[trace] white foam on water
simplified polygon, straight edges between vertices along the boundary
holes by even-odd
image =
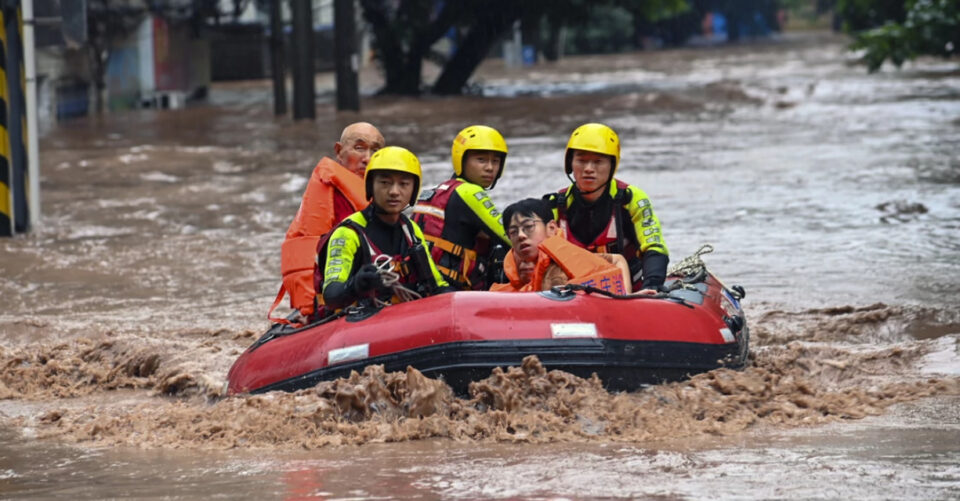
[[[243,167],[229,161],[223,160],[214,161],[213,168],[214,171],[220,173],[237,173],[242,171]]]
[[[925,355],[919,364],[920,372],[927,374],[936,374],[943,375],[960,376],[960,335],[946,335],[932,341],[931,351]]]
[[[129,164],[141,162],[149,160],[150,156],[143,154],[125,154],[119,156],[118,159],[121,163],[125,164]]]
[[[171,183],[175,183],[180,181],[180,177],[175,176],[157,171],[154,171],[146,173],[140,175],[140,178],[146,181],[158,182]]]
[[[132,199],[100,199],[96,201],[97,205],[103,208],[109,208],[130,207],[144,205],[156,205],[156,198],[134,198]]]
[[[297,175],[292,175],[289,179],[280,186],[281,191],[288,193],[297,193],[302,192],[306,185],[309,178],[303,176]]]

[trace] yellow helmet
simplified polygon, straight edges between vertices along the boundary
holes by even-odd
[[[582,150],[612,156],[613,162],[611,170],[611,180],[620,161],[620,143],[617,133],[608,126],[597,123],[588,123],[577,128],[571,135],[566,148],[565,159],[565,172],[569,177],[572,172],[572,165],[573,149]]]
[[[461,176],[463,172],[463,160],[467,151],[474,150],[493,151],[501,154],[501,166],[490,188],[494,186],[503,172],[508,151],[505,140],[497,130],[487,126],[479,125],[472,125],[460,131],[453,142],[451,150],[451,157],[455,175]]]
[[[369,200],[373,198],[373,174],[379,171],[393,171],[411,174],[415,177],[415,183],[410,202],[411,206],[415,204],[419,194],[422,176],[420,162],[414,154],[405,148],[397,146],[386,146],[374,153],[369,160],[364,177],[366,192],[366,198]]]

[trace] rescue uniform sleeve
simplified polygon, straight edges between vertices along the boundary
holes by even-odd
[[[480,226],[493,238],[497,238],[508,246],[510,246],[510,242],[505,233],[502,220],[502,216],[485,190],[478,185],[468,182],[464,182],[455,188],[455,192],[463,201],[480,223]]]
[[[653,251],[665,255],[669,254],[662,233],[660,221],[654,212],[652,204],[647,195],[643,190],[631,185],[629,188],[631,196],[626,206],[637,237],[641,257],[648,251]]]
[[[451,288],[440,273],[432,257],[428,246],[426,256],[431,272],[435,287],[442,292],[447,292],[446,289]],[[421,242],[428,243],[425,239],[424,235],[418,224],[414,223],[412,225],[416,236]]]
[[[355,231],[345,226],[340,226],[335,229],[326,246],[326,257],[324,271],[324,279],[322,293],[325,304],[333,308],[340,308],[355,301],[355,296],[353,292],[353,287],[348,284],[353,266],[360,244],[360,239]]]
[[[550,192],[542,196],[540,199],[547,203],[550,208],[553,215],[553,219],[556,221],[559,221],[559,211],[557,206],[559,198],[559,193],[555,191],[556,192]]]
[[[665,283],[666,274],[670,258],[666,255],[654,250],[649,250],[642,255],[642,280],[641,289],[657,289]]]

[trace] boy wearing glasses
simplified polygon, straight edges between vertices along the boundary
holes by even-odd
[[[561,233],[549,205],[544,200],[526,199],[508,206],[504,212],[504,219],[507,223],[507,235],[513,247],[504,260],[504,271],[510,283],[494,284],[490,290],[505,292],[523,292],[547,290],[554,286],[573,283],[593,286],[619,294],[630,294],[630,280],[624,280],[624,276],[629,277],[629,271],[623,258],[617,255],[594,254],[567,241]]]

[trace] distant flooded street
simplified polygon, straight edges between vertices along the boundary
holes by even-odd
[[[36,232],[0,242],[0,498],[264,498],[307,499],[646,498],[651,499],[862,498],[941,499],[960,497],[960,110],[960,72],[955,61],[925,60],[872,76],[853,64],[842,37],[813,32],[737,46],[570,58],[519,70],[489,60],[476,76],[476,96],[408,99],[372,96],[379,78],[372,69],[362,74],[363,112],[334,114],[329,75],[320,75],[317,122],[273,118],[269,81],[217,84],[208,103],[177,111],[139,111],[60,123],[41,138],[43,220]],[[742,372],[722,370],[631,394],[609,394],[589,381],[570,379],[570,395],[520,372],[493,390],[525,396],[518,408],[480,409],[467,401],[437,397],[434,415],[412,418],[401,404],[363,401],[382,376],[371,370],[353,381],[354,393],[325,396],[323,390],[223,398],[223,385],[233,360],[269,326],[264,316],[279,286],[280,244],[313,166],[331,150],[343,126],[360,119],[376,124],[389,143],[412,149],[424,164],[425,187],[449,177],[449,146],[455,132],[475,122],[503,131],[510,150],[504,175],[491,195],[499,206],[564,187],[563,149],[571,129],[584,122],[601,121],[618,130],[624,148],[618,177],[643,188],[655,204],[674,263],[709,242],[717,249],[704,260],[727,283],[745,287],[753,364]],[[366,417],[342,412],[346,400],[379,409]]]

